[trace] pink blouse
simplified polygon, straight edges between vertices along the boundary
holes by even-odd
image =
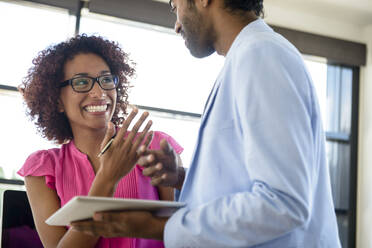
[[[58,148],[38,151],[30,155],[23,166],[17,173],[22,176],[45,176],[47,186],[55,190],[63,207],[72,197],[79,195],[87,195],[95,176],[92,166],[88,159],[87,155],[80,152],[76,147],[73,141]],[[143,168],[137,164],[133,170],[119,181],[114,197],[156,200],[159,199],[157,188],[150,184],[150,178],[143,176],[142,172]],[[131,238],[100,238],[96,246],[98,248],[120,247],[137,248],[149,248],[164,247],[162,242],[154,240]],[[149,149],[160,149],[160,140],[166,139],[176,152],[179,154],[184,150],[172,137],[162,132],[156,131]]]

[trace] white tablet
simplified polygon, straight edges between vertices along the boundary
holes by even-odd
[[[90,219],[95,212],[117,210],[145,210],[153,212],[158,216],[170,216],[179,208],[185,206],[185,203],[180,202],[162,201],[151,200],[129,199],[106,197],[99,197],[77,196],[73,198],[66,204],[52,215],[45,221],[48,225],[61,226],[65,226],[70,225],[71,222],[79,220]]]

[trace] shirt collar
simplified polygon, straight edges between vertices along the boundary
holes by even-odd
[[[67,144],[66,145],[69,151],[76,156],[80,157],[81,158],[87,158],[87,155],[81,152],[76,146],[74,142],[74,140],[72,140]]]
[[[272,28],[268,26],[262,18],[258,18],[258,19],[246,25],[240,32],[236,37],[229,50],[226,56],[226,58],[228,57],[230,53],[234,50],[243,39],[243,37],[251,36],[259,32],[272,32],[273,30]]]

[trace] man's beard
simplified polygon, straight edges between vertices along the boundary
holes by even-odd
[[[181,34],[184,38],[186,47],[187,47],[192,55],[197,58],[201,58],[206,57],[214,53],[215,49],[213,46],[213,40],[215,36],[214,32],[210,31],[203,30],[202,26],[204,22],[200,15],[195,11],[193,11],[192,14],[184,18],[182,26],[183,26],[183,30],[181,30]]]

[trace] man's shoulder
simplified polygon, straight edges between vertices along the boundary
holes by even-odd
[[[239,43],[237,44],[235,53],[248,52],[272,51],[276,51],[280,52],[281,51],[286,52],[290,51],[293,52],[298,53],[298,51],[289,41],[279,34],[275,32],[261,31],[263,32],[256,32],[250,35],[245,35],[241,38]]]
[[[235,45],[233,49],[226,60],[231,62],[233,66],[236,66],[242,64],[242,61],[252,61],[252,63],[256,63],[259,59],[260,61],[264,60],[281,61],[284,57],[287,61],[295,62],[299,62],[301,59],[301,54],[289,41],[279,34],[275,32],[264,31],[262,32],[257,32],[240,37],[239,42]]]

